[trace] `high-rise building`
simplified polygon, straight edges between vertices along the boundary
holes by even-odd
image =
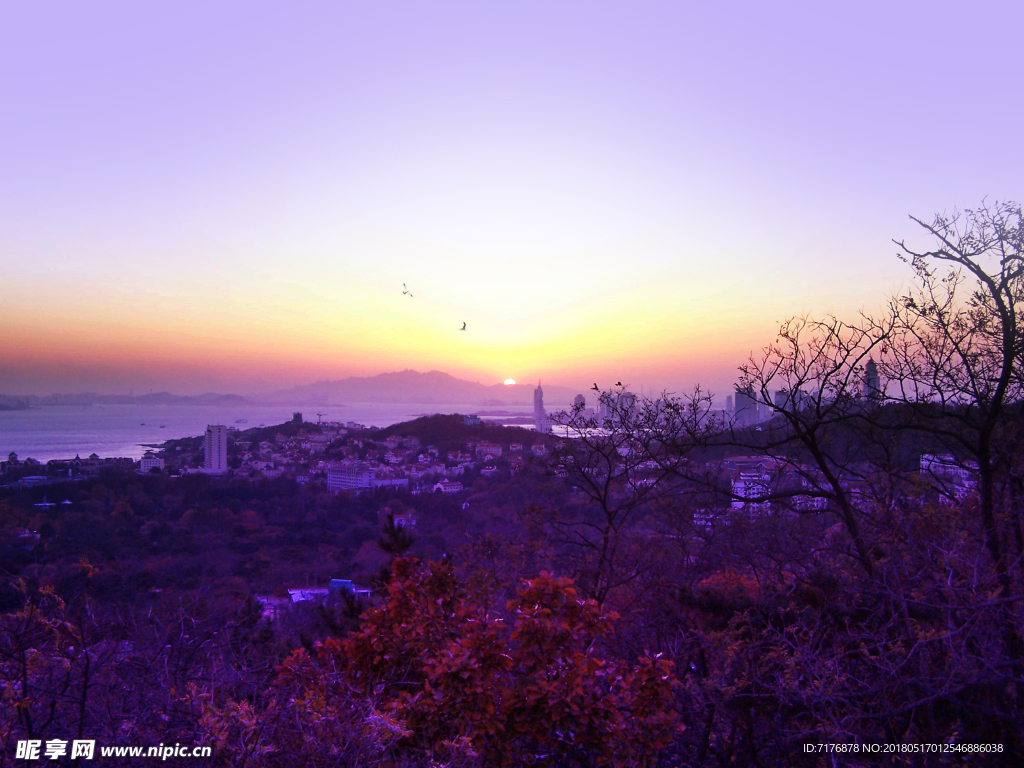
[[[535,429],[539,432],[547,431],[546,426],[546,414],[543,401],[543,392],[540,379],[538,385],[534,392],[534,415]]]
[[[877,366],[873,359],[869,358],[865,367],[865,371],[863,387],[863,397],[866,399],[871,399],[879,397],[882,391]]]
[[[807,399],[806,394],[798,388],[792,391],[785,389],[774,390],[773,401],[774,406],[770,415],[777,411],[793,411],[801,408]]]
[[[623,391],[618,398],[619,411],[624,414],[636,410],[636,395],[627,391]]]
[[[587,420],[592,420],[596,418],[600,418],[600,413],[601,407],[599,402],[596,410],[586,405],[586,397],[582,394],[577,394],[574,399],[572,411],[570,413],[574,414],[576,418]]]
[[[223,425],[208,425],[205,438],[205,446],[204,471],[213,474],[225,473],[228,469],[227,456],[227,427]]]
[[[758,422],[758,404],[753,395],[753,391],[741,389],[737,386],[735,393],[735,415],[736,423],[741,426],[745,426],[752,425]]]

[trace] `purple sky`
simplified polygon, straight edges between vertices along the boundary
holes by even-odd
[[[184,393],[214,389],[248,392],[320,379],[406,368],[437,368],[490,383],[510,377],[573,384],[609,377],[661,387],[702,380],[724,388],[747,353],[771,340],[775,323],[791,313],[869,310],[908,277],[889,240],[914,234],[906,219],[992,199],[1020,199],[1024,165],[1020,49],[1022,3],[407,3],[174,3],[7,3],[0,7],[0,264],[0,393],[164,388]],[[400,302],[402,281],[419,289],[414,304]],[[452,333],[465,320],[476,335]]]

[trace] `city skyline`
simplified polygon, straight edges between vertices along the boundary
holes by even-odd
[[[624,9],[607,4],[483,8],[473,5],[309,6],[303,12],[261,4],[160,8],[117,4],[49,10],[13,5],[2,12],[6,28],[16,30],[0,54],[8,79],[1,87],[9,117],[0,124],[0,250],[5,278],[0,285],[0,393],[149,391],[258,393],[301,384],[408,369],[441,370],[471,381],[536,380],[581,387],[593,380],[678,390],[699,382],[725,396],[747,356],[772,341],[779,322],[792,315],[873,311],[911,278],[891,239],[919,237],[909,218],[1018,196],[1024,161],[1018,140],[1024,115],[1013,99],[1018,5],[983,2],[969,16],[952,4],[860,4],[856,9],[743,5],[726,9],[649,2]]]

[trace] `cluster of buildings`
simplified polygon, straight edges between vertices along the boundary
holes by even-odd
[[[429,491],[450,494],[460,493],[464,487],[460,479],[472,472],[486,477],[519,474],[530,456],[546,456],[547,446],[540,442],[526,448],[522,442],[496,443],[485,440],[468,442],[458,449],[443,451],[433,445],[423,446],[418,438],[410,436],[391,436],[381,442],[366,437],[352,438],[335,451],[343,455],[339,460],[319,462],[315,471],[325,474],[327,491],[360,490],[392,486],[407,487],[414,493]]]
[[[299,413],[292,419],[300,428],[257,442],[227,425],[208,425],[203,439],[201,461],[193,455],[148,451],[136,465],[131,459],[91,456],[41,463],[31,459],[20,460],[13,451],[0,465],[0,477],[6,475],[26,485],[97,473],[106,467],[135,468],[142,473],[158,471],[199,472],[217,475],[227,473],[253,479],[291,477],[302,483],[320,483],[330,492],[402,486],[414,493],[433,492],[456,494],[463,491],[466,475],[489,477],[517,475],[531,459],[548,455],[548,447],[540,436],[531,446],[518,442],[469,441],[456,450],[443,450],[434,445],[425,445],[415,436],[377,437],[362,424],[330,422],[306,430]],[[722,461],[722,479],[729,490],[729,508],[769,514],[775,505],[801,509],[821,509],[828,505],[827,497],[813,492],[814,469],[766,457],[737,457]],[[918,474],[922,483],[945,499],[964,499],[977,489],[977,466],[948,455],[922,454]],[[727,410],[739,425],[756,424],[770,418],[775,409],[787,407],[804,396],[799,392],[776,391],[772,405],[760,401],[750,392],[737,387],[735,395],[727,398]],[[595,408],[589,408],[582,393],[575,398],[574,410],[585,417],[606,421],[636,407],[636,396],[627,391],[599,397]],[[538,433],[551,433],[552,421],[545,409],[540,381],[534,392],[534,425]],[[875,362],[869,360],[865,367],[862,398],[866,400],[878,396],[882,389]],[[570,476],[569,467],[545,463],[545,468],[564,478]],[[480,424],[476,416],[464,417],[465,424]]]
[[[600,394],[594,407],[588,407],[586,397],[582,394],[576,395],[569,413],[573,415],[579,422],[585,422],[596,421],[597,426],[604,426],[606,422],[618,423],[623,415],[635,411],[638,405],[636,395],[628,390],[616,393],[605,392]],[[551,420],[547,419],[547,431],[551,431]],[[662,401],[655,401],[655,407]]]
[[[921,454],[919,476],[925,484],[935,487],[940,493],[939,498],[944,501],[963,500],[978,490],[978,463],[971,461],[959,461],[950,454]]]
[[[24,485],[36,484],[54,479],[60,480],[78,476],[90,476],[95,475],[105,468],[124,469],[131,469],[135,464],[134,459],[121,457],[101,458],[94,452],[84,459],[78,455],[71,459],[55,459],[43,463],[30,457],[21,461],[16,452],[10,452],[5,460],[0,461],[0,477],[7,475],[17,476]]]
[[[730,507],[735,510],[744,510],[754,513],[771,513],[773,506],[772,496],[776,496],[787,505],[799,510],[825,509],[829,499],[809,493],[814,485],[810,478],[815,478],[818,473],[810,467],[795,465],[787,461],[770,457],[755,456],[747,457],[740,456],[727,459],[722,462],[722,468],[729,476],[731,498]],[[775,506],[781,505],[776,499]]]
[[[756,393],[750,388],[737,385],[734,394],[726,396],[726,404],[724,415],[738,426],[753,426],[770,420],[777,410],[799,408],[808,398],[807,394],[797,389],[792,392],[786,389],[779,389],[772,392],[771,402],[765,402],[766,398],[760,393]],[[860,402],[867,403],[878,400],[884,391],[876,363],[870,357],[865,366],[859,394]]]
[[[412,493],[431,492],[455,494],[464,490],[463,480],[467,474],[493,477],[520,473],[531,456],[547,456],[547,447],[542,441],[529,445],[513,441],[499,444],[483,440],[466,442],[456,450],[443,450],[434,445],[423,445],[418,437],[393,435],[377,437],[362,425],[331,423],[312,429],[299,428],[296,434],[286,435],[279,433],[272,438],[257,442],[231,428],[220,425],[209,425],[203,442],[201,467],[182,466],[174,471],[220,474],[230,471],[234,477],[262,478],[291,477],[302,483],[321,483],[331,492],[392,487],[408,488]],[[166,460],[148,451],[138,466],[141,472],[168,469],[175,465],[174,454]],[[466,417],[466,423],[480,422],[474,417]]]
[[[720,464],[721,476],[729,490],[729,508],[754,517],[773,514],[780,510],[809,511],[826,509],[829,504],[828,485],[816,468],[786,460],[762,456],[738,456],[723,460]],[[950,454],[921,454],[919,461],[919,470],[906,475],[905,493],[941,503],[961,502],[978,491],[978,466],[976,462],[959,460]],[[854,495],[869,492],[870,474],[865,467],[860,481],[843,481],[843,487]],[[707,525],[720,518],[722,510],[704,509],[694,516],[697,523]]]
[[[320,483],[330,492],[369,489],[390,486],[407,488],[414,493],[434,491],[453,495],[463,490],[465,475],[493,477],[520,473],[531,457],[548,455],[547,445],[539,439],[530,445],[512,440],[499,444],[484,440],[468,441],[453,451],[423,444],[416,436],[382,436],[360,424],[333,422],[306,426],[297,413],[298,428],[258,440],[230,425],[209,425],[198,445],[183,440],[160,451],[147,450],[141,459],[89,457],[50,461],[45,465],[32,459],[20,460],[14,452],[0,463],[0,482],[20,481],[27,485],[98,473],[103,467],[133,468],[141,473],[166,472],[173,474],[199,473],[256,479],[291,477],[302,483]],[[549,429],[551,424],[543,408],[543,394],[538,386],[537,412]],[[477,416],[463,418],[466,424],[481,424]]]

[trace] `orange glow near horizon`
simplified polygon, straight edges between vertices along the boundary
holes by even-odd
[[[146,311],[134,302],[67,297],[53,312],[10,316],[0,346],[6,369],[23,371],[24,381],[40,381],[42,386],[3,387],[12,394],[57,391],[126,391],[129,387],[167,389],[183,394],[214,390],[247,394],[326,380],[408,369],[444,371],[460,378],[490,383],[502,382],[512,370],[520,382],[542,378],[552,384],[589,387],[593,380],[630,380],[656,387],[712,382],[720,390],[751,350],[771,341],[776,325],[748,312],[718,318],[708,308],[675,306],[662,295],[613,296],[589,305],[553,307],[541,317],[527,315],[511,324],[497,312],[478,307],[460,312],[394,301],[382,312],[372,298],[346,300],[341,306],[308,300],[294,310],[284,302],[266,302],[260,310],[227,302],[214,312],[204,312],[204,301],[216,303],[215,297],[183,302],[172,310],[152,303]],[[458,331],[464,318],[468,331]]]
[[[347,275],[333,268],[282,279],[288,268],[269,263],[230,282],[222,264],[201,284],[175,276],[145,282],[130,274],[116,281],[81,273],[73,278],[51,277],[28,290],[0,289],[0,300],[6,300],[5,333],[0,338],[0,392],[29,394],[56,391],[124,391],[131,387],[169,389],[185,395],[213,389],[248,394],[333,379],[407,369],[440,370],[470,380],[498,384],[514,371],[514,379],[587,387],[595,380],[632,381],[658,388],[702,383],[722,391],[750,353],[773,340],[778,320],[814,304],[826,310],[853,303],[842,295],[811,294],[809,287],[774,293],[764,291],[764,267],[751,266],[743,275],[712,269],[713,259],[691,260],[657,277],[630,280],[625,274],[575,276],[570,264],[548,270],[553,279],[534,284],[530,267],[544,262],[528,256],[521,270],[501,262],[482,272],[479,259],[455,259],[409,285],[415,297],[402,295],[401,283],[367,264]]]

